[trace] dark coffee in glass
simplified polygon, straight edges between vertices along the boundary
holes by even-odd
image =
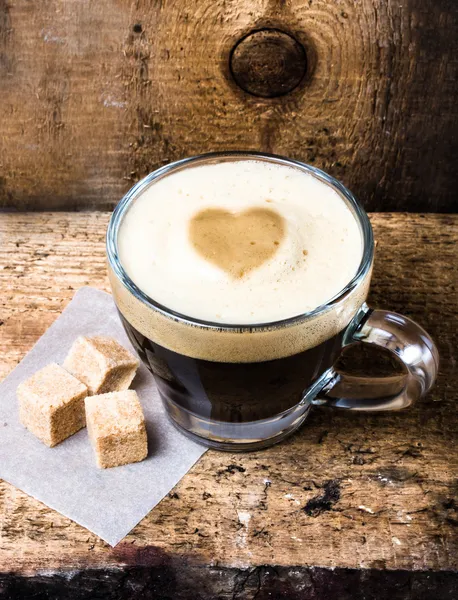
[[[182,432],[207,445],[230,450],[258,449],[281,440],[304,421],[312,404],[327,404],[360,410],[397,409],[408,405],[433,383],[438,356],[430,339],[418,326],[400,315],[369,310],[365,302],[370,282],[373,254],[373,236],[367,216],[347,189],[318,169],[279,157],[249,153],[221,153],[186,159],[160,169],[137,184],[117,206],[108,228],[107,245],[110,283],[121,320],[136,351],[154,376],[168,417]],[[406,387],[400,394],[367,403],[347,398],[327,398],[326,393],[343,382],[332,367],[344,346],[362,338],[397,353],[410,371]],[[413,344],[418,344],[423,366],[409,365]],[[403,332],[409,354],[404,355]]]
[[[227,423],[245,423],[271,419],[288,410],[294,408],[302,397],[305,390],[335,363],[342,349],[344,330],[314,348],[290,356],[268,361],[249,363],[226,363],[192,358],[167,349],[147,338],[138,331],[121,315],[122,321],[130,340],[143,362],[155,376],[159,391],[172,410],[175,405],[178,412],[181,408],[204,419]]]

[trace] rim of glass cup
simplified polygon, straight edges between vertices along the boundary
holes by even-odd
[[[133,186],[124,196],[115,208],[110,219],[106,236],[106,244],[108,261],[115,275],[133,296],[149,307],[169,318],[189,325],[220,330],[237,331],[255,331],[289,326],[314,317],[328,310],[356,288],[366,275],[371,266],[374,252],[374,242],[372,229],[368,216],[353,194],[340,182],[322,170],[302,162],[277,155],[253,151],[228,151],[202,154],[169,163],[149,174]],[[361,230],[363,243],[363,253],[357,273],[345,287],[330,299],[313,310],[280,320],[253,324],[229,324],[203,320],[175,311],[156,301],[145,293],[133,282],[124,269],[119,258],[117,240],[119,230],[123,217],[134,200],[155,182],[165,176],[182,169],[204,163],[250,159],[259,160],[298,168],[314,176],[335,189],[350,207],[357,220]]]

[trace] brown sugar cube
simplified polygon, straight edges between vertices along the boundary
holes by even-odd
[[[88,337],[79,336],[74,343],[63,364],[64,368],[87,386],[90,394],[101,394],[110,392],[127,390],[134,377],[140,362],[113,338],[100,336]]]
[[[47,446],[52,447],[69,437],[85,426],[84,398],[88,395],[87,387],[59,365],[51,363],[33,375],[17,387],[17,395],[19,402],[19,415],[21,423]]]
[[[138,462],[146,458],[148,450],[145,421],[141,405],[136,392],[132,390],[116,392],[87,397],[85,401],[86,418],[89,436],[96,455],[96,461],[99,468],[108,468]]]

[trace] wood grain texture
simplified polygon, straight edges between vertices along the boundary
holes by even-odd
[[[458,4],[453,0],[338,0],[242,0],[236,1],[218,0],[53,0],[43,3],[20,0],[0,0],[0,204],[17,209],[110,209],[135,181],[165,162],[199,153],[227,149],[255,149],[287,155],[321,167],[340,179],[359,196],[367,210],[456,211],[457,101]],[[307,55],[307,74],[290,94],[275,98],[259,98],[245,92],[234,82],[229,65],[231,49],[252,30],[275,28],[294,37]],[[259,56],[253,48],[253,61],[268,61],[265,70],[243,58],[248,79],[252,68],[260,77],[281,71],[281,56],[290,56],[287,46],[281,52],[274,44]]]
[[[456,276],[458,217],[443,215],[371,215],[378,246],[370,300],[372,305],[400,311],[419,321],[435,337],[443,360],[437,385],[424,401],[406,413],[357,414],[315,409],[305,426],[287,442],[262,452],[237,455],[209,451],[154,510],[114,550],[86,530],[4,482],[0,482],[0,572],[12,574],[0,580],[0,596],[26,598],[33,593],[21,576],[35,573],[38,589],[48,590],[79,590],[80,598],[95,598],[94,592],[109,581],[125,590],[112,598],[184,598],[187,586],[200,586],[201,598],[255,598],[267,598],[269,590],[278,590],[277,598],[302,598],[297,591],[310,589],[310,598],[385,598],[379,569],[395,570],[387,579],[400,593],[392,598],[452,598],[458,582],[450,573],[457,569],[457,455],[452,450],[457,428],[457,396],[456,349],[457,345]],[[6,376],[59,314],[78,288],[88,284],[108,291],[104,251],[104,235],[109,215],[102,213],[2,214],[0,221],[0,355],[0,376]],[[136,584],[141,589],[162,590],[163,595],[128,596]],[[414,572],[444,571],[441,581]],[[177,594],[165,595],[165,580]],[[281,590],[291,589],[291,595],[281,596]],[[359,595],[347,595],[357,586]],[[335,596],[326,594],[335,585]]]
[[[252,95],[265,98],[272,98],[284,95],[294,90],[304,78],[307,70],[307,61],[305,49],[294,37],[278,30],[265,28],[261,30],[250,33],[237,43],[230,54],[229,63],[231,73],[237,85],[245,91]]]
[[[457,575],[451,572],[387,571],[372,569],[338,569],[264,566],[245,569],[214,567],[198,567],[187,565],[174,565],[163,555],[160,561],[152,561],[148,566],[132,567],[125,566],[117,569],[82,569],[64,572],[46,572],[27,577],[15,574],[0,574],[0,598],[8,600],[213,600],[457,600]]]

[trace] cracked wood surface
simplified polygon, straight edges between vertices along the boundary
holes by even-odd
[[[0,573],[34,574],[39,578],[66,570],[71,574],[86,571],[90,580],[94,569],[122,567],[126,569],[159,568],[172,564],[175,583],[180,572],[193,573],[192,569],[215,574],[233,569],[256,591],[259,580],[270,582],[263,565],[275,565],[282,573],[306,586],[317,567],[419,571],[451,571],[457,568],[457,455],[452,449],[457,428],[455,350],[457,346],[456,272],[458,216],[441,215],[371,214],[371,219],[378,244],[370,301],[371,305],[400,311],[419,321],[437,340],[442,359],[438,384],[422,403],[403,413],[368,415],[315,409],[303,428],[286,442],[262,452],[243,454],[207,452],[174,489],[114,550],[94,535],[5,482],[0,482]],[[6,376],[59,314],[78,288],[88,284],[108,291],[104,251],[104,235],[109,215],[105,213],[0,214],[0,355],[0,376]],[[284,569],[297,566],[296,575]],[[249,598],[241,592],[230,597]],[[11,578],[6,585],[17,585]]]
[[[367,210],[395,210],[451,212],[456,205],[457,103],[458,3],[454,0],[287,0],[120,0],[27,2],[23,0],[0,0],[0,205],[22,209],[99,209],[112,207],[134,182],[161,164],[196,153],[229,149],[252,149],[279,153],[315,164],[343,181],[363,202]],[[307,74],[288,95],[266,99],[245,92],[234,82],[230,67],[231,51],[249,32],[273,28],[291,35],[307,57]],[[288,36],[281,35],[277,44],[245,46],[244,60],[233,65],[240,81],[250,81],[254,90],[260,85],[268,95],[275,92],[275,82],[289,74]]]

